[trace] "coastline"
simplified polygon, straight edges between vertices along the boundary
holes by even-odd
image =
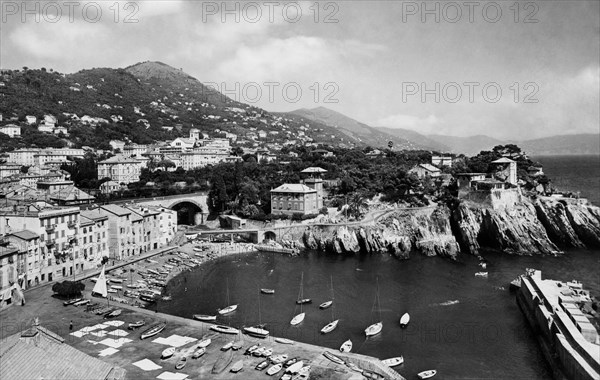
[[[127,379],[152,378],[165,371],[175,372],[174,365],[182,355],[190,356],[199,340],[210,336],[213,342],[207,349],[206,355],[197,360],[188,360],[188,364],[182,372],[193,377],[208,377],[218,379],[262,379],[266,376],[262,371],[254,371],[253,367],[264,359],[242,355],[246,348],[255,343],[272,348],[276,354],[286,353],[303,359],[311,365],[311,376],[334,379],[350,379],[357,374],[351,371],[345,366],[335,364],[324,357],[323,352],[332,350],[320,346],[294,341],[293,345],[277,343],[272,335],[266,339],[253,338],[240,333],[234,338],[230,335],[215,333],[210,330],[211,324],[191,319],[166,314],[153,310],[103,299],[91,297],[92,281],[93,274],[86,275],[84,296],[99,304],[106,303],[123,310],[121,315],[115,319],[124,322],[121,329],[125,330],[126,324],[142,319],[146,320],[146,327],[133,331],[127,330],[128,336],[111,338],[117,342],[131,338],[113,355],[101,357],[101,360],[125,369]],[[85,307],[63,306],[63,301],[52,296],[51,287],[47,286],[30,290],[28,294],[28,303],[24,306],[16,306],[3,310],[0,314],[2,322],[1,339],[27,329],[35,318],[39,318],[42,325],[63,337],[66,343],[89,355],[97,357],[100,350],[106,348],[100,343],[105,337],[96,337],[89,334],[79,337],[74,336],[70,333],[69,324],[73,322],[74,330],[80,331],[87,326],[92,326],[103,322],[102,317],[85,311]],[[160,360],[160,354],[167,346],[151,343],[155,338],[139,340],[140,331],[157,322],[167,322],[167,328],[156,337],[167,337],[172,335],[187,336],[198,340],[178,348],[177,355],[167,360]],[[245,371],[236,375],[227,371],[216,375],[210,373],[215,362],[221,355],[220,348],[233,339],[242,340],[244,348],[234,353],[234,361],[243,360]],[[342,356],[360,367],[384,374],[385,378],[403,380],[402,376],[386,366],[377,358],[358,354],[348,353]],[[128,269],[132,265],[138,269],[142,266],[146,269],[160,266],[170,258],[175,250],[186,252],[193,249],[193,244],[187,244],[168,253],[159,251],[150,259],[158,262],[139,261],[123,265],[118,269]],[[201,265],[215,259],[242,253],[255,252],[253,245],[239,245],[235,245],[212,251],[201,258]],[[150,359],[163,368],[146,372],[131,364],[145,358]],[[181,268],[170,273],[169,280],[186,269]],[[128,273],[132,278],[139,275],[137,271]]]

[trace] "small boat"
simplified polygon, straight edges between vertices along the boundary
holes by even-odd
[[[155,270],[151,269],[146,270],[150,273],[151,273],[155,275],[159,275],[159,272]]]
[[[141,296],[140,294],[140,299],[147,302],[152,303],[156,302],[156,298],[153,296],[146,294],[142,294]]]
[[[216,315],[210,315],[198,314],[194,314],[193,317],[194,319],[202,321],[216,321],[217,317]]]
[[[243,341],[235,341],[232,346],[232,350],[236,351],[242,348],[243,346]]]
[[[329,301],[323,302],[323,303],[319,305],[320,310],[321,309],[325,309],[330,307],[333,303],[333,301],[331,300]]]
[[[192,359],[197,359],[204,355],[206,352],[206,348],[204,347],[200,347],[194,351],[192,355]]]
[[[243,370],[243,360],[239,360],[233,364],[230,369],[230,372],[235,373],[237,373]]]
[[[108,281],[116,283],[121,284],[123,283],[123,279],[117,278],[110,278],[110,280]]]
[[[266,371],[267,375],[272,376],[276,374],[282,370],[283,368],[282,364],[276,364],[272,366]]]
[[[166,323],[159,323],[154,325],[145,331],[140,335],[140,339],[143,339],[148,338],[158,334],[164,330],[166,326]]]
[[[273,289],[261,288],[261,293],[266,294],[274,294],[275,292],[275,290]]]
[[[260,347],[255,350],[251,352],[252,356],[259,357],[265,356],[264,355],[264,353],[266,349],[266,347]]]
[[[326,358],[335,363],[340,364],[344,364],[344,362],[341,358],[334,354],[328,351],[325,351],[323,354]]]
[[[270,359],[273,364],[279,364],[284,362],[288,359],[288,355],[286,354],[282,354],[280,355],[272,356]]]
[[[172,296],[168,295],[167,296],[163,296],[162,299],[164,301],[170,301],[172,300]]]
[[[117,293],[117,289],[109,288],[108,290],[107,288],[107,293],[113,293],[113,294]]]
[[[269,364],[269,360],[264,360],[256,365],[255,369],[261,371],[266,368]]]
[[[219,325],[214,325],[210,326],[210,329],[217,332],[228,334],[238,334],[240,331],[237,329],[229,326]]]
[[[419,379],[427,379],[432,377],[436,375],[437,371],[435,370],[426,370],[428,371],[423,371],[419,373],[418,374]]]
[[[377,372],[370,370],[363,370],[362,373],[364,377],[368,379],[379,380],[384,380],[386,377],[383,375]]]
[[[226,307],[221,309],[219,309],[217,310],[220,315],[228,314],[233,312],[237,309],[238,305],[230,305]]]
[[[77,298],[75,299],[74,299],[63,302],[63,305],[66,306],[72,305],[78,302],[83,300],[83,298]]]
[[[173,356],[175,352],[176,348],[174,347],[169,347],[162,351],[161,358],[162,359],[167,359]]]
[[[302,305],[303,304],[308,304],[312,303],[312,300],[307,298],[302,298],[304,299],[300,299],[296,301],[296,304]]]
[[[303,312],[293,317],[293,318],[290,322],[290,324],[294,326],[297,325],[303,321],[305,317],[305,313]]]
[[[121,315],[122,311],[122,309],[117,309],[107,313],[104,317],[105,319],[117,317],[117,316]]]
[[[480,277],[488,277],[488,272],[477,272],[476,271],[475,276]]]
[[[262,352],[262,356],[267,357],[268,357],[272,356],[273,352],[273,349],[269,348],[264,348]]]
[[[184,368],[187,363],[187,358],[185,357],[183,357],[176,363],[175,368],[176,370],[180,370]]]
[[[337,326],[339,322],[339,320],[334,320],[325,326],[321,329],[321,333],[325,334],[330,332],[334,330]]]
[[[137,328],[142,327],[144,324],[145,326],[145,320],[141,320],[131,323],[129,323],[128,328],[128,329],[133,330]]]
[[[244,333],[249,334],[247,335],[253,336],[259,338],[265,338],[269,336],[269,331],[259,326],[254,326],[250,327],[247,327],[243,328]]]
[[[389,367],[394,367],[400,365],[404,363],[404,360],[402,356],[398,356],[400,357],[395,357],[382,360],[381,359],[382,363]]]
[[[72,304],[75,306],[81,306],[86,305],[90,303],[90,300],[88,299],[83,299],[79,301],[78,301]]]
[[[304,365],[303,361],[297,361],[286,369],[286,372],[294,374],[299,372],[303,367]]]
[[[279,338],[275,338],[275,342],[283,344],[287,344],[292,345],[294,344],[294,341],[285,338],[281,338],[277,337]]]
[[[226,351],[232,348],[234,342],[232,341],[230,342],[229,342],[222,347],[221,346],[221,351]]]
[[[294,364],[299,360],[297,359],[299,358],[295,357],[288,360],[283,363],[284,368],[287,368]]]
[[[353,346],[352,342],[350,339],[346,341],[341,345],[340,350],[342,352],[349,352],[352,350],[352,346]]]
[[[302,305],[307,302],[304,302],[303,293],[303,273],[302,271],[300,286],[298,298],[299,299],[295,302],[300,305],[300,313],[293,317],[291,321],[290,320],[290,324],[294,326],[297,325],[303,321],[305,317],[305,313],[302,310]]]
[[[207,338],[202,340],[198,343],[198,347],[205,347],[209,346],[212,342],[213,341],[209,338]]]
[[[279,380],[290,380],[292,379],[292,375],[287,373],[284,373],[280,378]]]
[[[378,322],[369,326],[365,329],[365,333],[367,337],[375,335],[381,332],[382,330],[382,322]]]
[[[403,328],[405,328],[408,324],[410,321],[410,316],[408,313],[404,313],[400,319],[400,326]]]
[[[220,355],[216,362],[215,362],[211,371],[212,374],[218,374],[224,371],[226,367],[230,364],[233,358],[233,353],[230,349]]]
[[[245,351],[245,355],[249,355],[251,354],[259,348],[259,344],[255,344],[250,347]]]

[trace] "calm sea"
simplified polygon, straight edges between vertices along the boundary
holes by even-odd
[[[477,260],[466,255],[457,262],[415,255],[408,261],[399,261],[387,255],[341,256],[311,253],[295,257],[269,253],[246,254],[224,258],[206,264],[196,270],[181,274],[169,283],[166,292],[174,296],[172,301],[158,303],[159,311],[190,318],[195,313],[216,314],[216,309],[228,305],[227,292],[229,288],[229,303],[239,304],[238,310],[228,317],[219,318],[219,322],[239,327],[264,322],[272,334],[337,349],[347,338],[354,342],[353,351],[382,358],[404,355],[405,365],[395,368],[406,378],[414,378],[419,371],[435,368],[442,379],[549,379],[550,371],[525,320],[508,288],[509,282],[528,267],[541,269],[544,277],[564,280],[579,279],[593,294],[600,295],[600,281],[594,269],[600,266],[600,251],[571,251],[560,257],[520,257],[491,252],[483,253],[490,262],[488,278],[476,277]],[[571,185],[578,183],[593,185],[580,190],[597,204],[598,172],[586,158],[566,157],[539,157],[547,174],[564,171],[565,175],[579,173],[588,178],[566,181]],[[313,299],[313,303],[304,307],[305,321],[294,328],[288,323],[301,309],[294,303],[298,296],[302,272],[304,275],[304,296]],[[383,322],[383,332],[375,338],[365,339],[364,329],[380,318]],[[341,319],[338,328],[328,335],[320,335],[319,330],[332,319],[332,310],[334,319]],[[319,310],[318,305],[331,298],[330,278],[332,278],[335,300],[333,309]],[[399,327],[399,318],[405,311],[411,314],[411,323],[405,331]],[[259,295],[259,288],[274,288],[275,295]],[[380,307],[373,309],[379,281]],[[564,160],[577,163],[578,167],[567,168]],[[596,181],[589,181],[590,175],[595,175]]]

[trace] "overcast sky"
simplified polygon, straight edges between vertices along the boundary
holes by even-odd
[[[222,2],[138,1],[134,5],[110,0],[102,2],[78,2],[70,9],[65,2],[27,2],[32,14],[25,13],[21,1],[2,1],[1,68],[44,67],[67,73],[94,67],[125,67],[141,61],[160,61],[183,70],[202,81],[216,83],[233,98],[273,111],[287,111],[299,108],[328,107],[370,125],[412,129],[426,134],[435,133],[461,136],[483,134],[499,138],[524,139],[558,134],[599,133],[600,53],[600,1],[551,1],[521,2],[517,10],[513,1],[440,3],[428,1],[428,9],[423,9],[422,2],[383,1],[359,1],[315,2],[227,3],[227,9],[240,9],[238,16],[223,11]],[[262,4],[260,16],[256,4]],[[39,15],[33,14],[37,3]]]

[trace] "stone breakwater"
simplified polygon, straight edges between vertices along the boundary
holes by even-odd
[[[544,254],[557,254],[566,248],[600,248],[600,209],[583,200],[543,198],[533,199],[524,198],[520,203],[512,207],[498,208],[489,207],[473,202],[462,202],[452,211],[446,205],[416,210],[400,210],[389,213],[375,221],[364,225],[334,226],[298,226],[299,231],[287,242],[303,246],[307,249],[341,254],[368,253],[389,253],[399,258],[406,259],[414,252],[431,256],[440,256],[456,259],[460,252],[478,255],[482,247],[500,250],[507,253],[521,255]]]

